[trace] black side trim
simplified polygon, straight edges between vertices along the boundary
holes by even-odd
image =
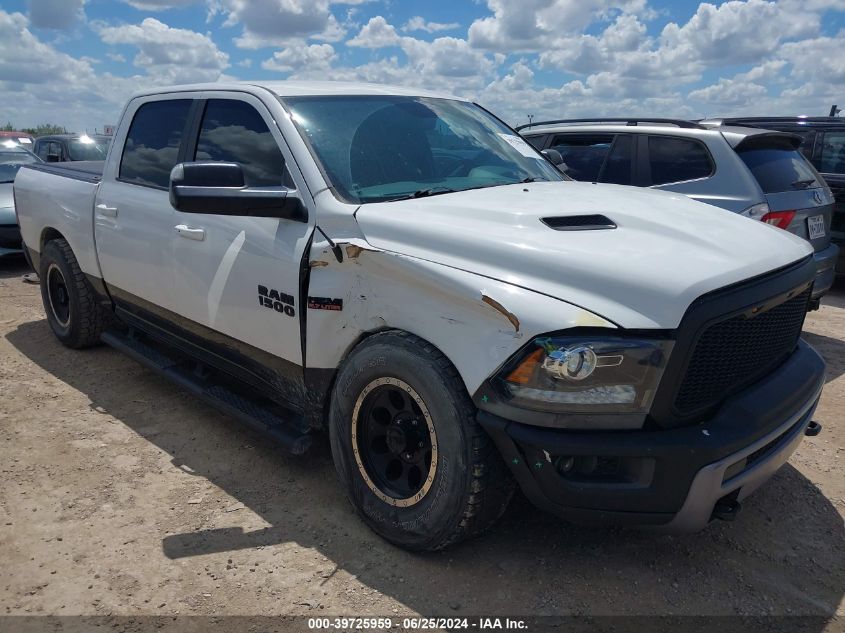
[[[42,163],[25,165],[21,168],[31,169],[38,171],[72,179],[96,184],[101,182],[105,161],[79,161],[58,164],[54,163]]]
[[[125,323],[201,362],[226,373],[256,390],[283,406],[302,414],[308,412],[308,404],[319,398],[322,394],[306,394],[303,368],[299,365],[233,338],[163,308],[114,286],[106,285],[115,302],[117,316]]]
[[[107,332],[102,335],[103,341],[134,359],[150,369],[173,381],[208,403],[278,441],[293,454],[302,455],[311,445],[312,437],[296,415],[292,415],[269,401],[263,396],[224,381],[220,382],[202,368],[197,368],[193,362],[170,356],[168,350],[160,351],[145,341],[135,332],[124,334],[116,332]]]

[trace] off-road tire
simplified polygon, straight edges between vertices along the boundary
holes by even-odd
[[[456,369],[442,353],[429,343],[408,333],[392,331],[371,336],[355,349],[341,367],[333,389],[330,412],[330,439],[335,466],[348,498],[369,527],[385,539],[406,549],[429,551],[438,550],[482,532],[494,524],[504,512],[513,494],[515,484],[496,447],[475,419],[476,410]],[[355,405],[363,395],[366,387],[383,378],[399,379],[412,388],[425,403],[436,433],[437,457],[433,480],[423,498],[409,507],[399,507],[382,499],[371,487],[353,450],[352,425]]]
[[[99,343],[101,333],[113,324],[113,313],[99,303],[96,295],[79,266],[76,257],[65,239],[56,239],[47,242],[41,254],[39,272],[42,300],[49,325],[60,342],[70,348],[79,349],[92,346]],[[49,278],[58,272],[63,278],[67,301],[67,319],[62,322],[58,317],[51,303]]]

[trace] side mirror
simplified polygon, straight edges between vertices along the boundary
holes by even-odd
[[[239,163],[217,162],[187,162],[178,164],[171,170],[169,191],[171,205],[179,211],[189,213],[278,218],[307,222],[307,211],[296,191],[282,186],[276,187],[247,187],[242,167]]]
[[[551,149],[546,149],[541,151],[541,152],[553,165],[557,166],[562,165],[564,161],[562,155],[557,150]]]

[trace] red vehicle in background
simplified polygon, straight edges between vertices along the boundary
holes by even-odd
[[[12,131],[0,131],[0,145],[11,142],[19,145],[31,151],[34,143],[34,137],[30,134],[24,132]]]

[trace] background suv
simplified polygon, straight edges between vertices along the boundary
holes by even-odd
[[[801,137],[790,133],[745,126],[723,125],[705,125],[690,121],[666,119],[569,119],[543,122],[517,128],[527,140],[539,150],[556,150],[562,157],[561,170],[577,180],[655,188],[684,194],[694,199],[723,208],[789,231],[810,241],[814,248],[817,272],[813,293],[813,308],[832,284],[839,250],[831,241],[831,224],[834,205],[833,194],[821,176],[800,151]]]
[[[845,118],[831,116],[827,117],[762,117],[719,119],[709,119],[700,122],[705,126],[743,125],[790,132],[798,135],[802,138],[801,151],[822,174],[825,180],[832,190],[836,201],[832,220],[831,231],[832,241],[840,246],[839,261],[836,268],[838,274],[845,275]]]
[[[111,140],[111,136],[80,134],[57,134],[37,137],[32,151],[36,153],[41,159],[47,162],[85,161],[98,161],[105,160]]]

